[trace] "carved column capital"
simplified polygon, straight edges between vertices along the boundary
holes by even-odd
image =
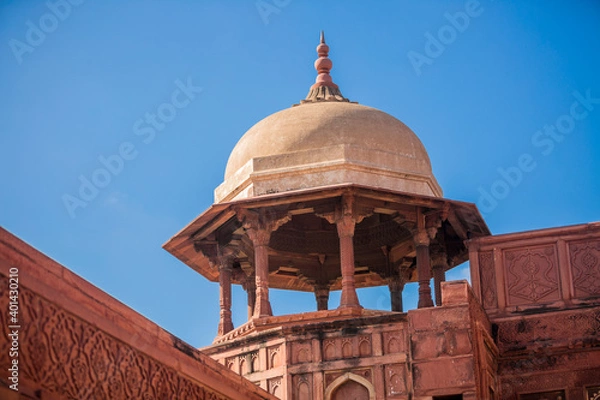
[[[288,214],[266,213],[260,213],[255,211],[244,209],[238,209],[236,212],[238,219],[242,224],[249,238],[252,242],[254,246],[267,246],[269,242],[271,234],[281,226],[291,220],[292,216]]]
[[[398,276],[393,277],[387,279],[389,290],[393,292],[399,291],[402,291],[404,287],[406,282]]]
[[[431,249],[431,256],[430,254],[431,260],[432,268],[443,267],[441,268],[447,269],[448,265],[448,260],[447,255],[443,250],[437,249]]]
[[[342,195],[341,202],[336,206],[334,211],[330,212],[315,214],[318,216],[327,220],[329,223],[337,225],[338,235],[340,237],[353,237],[355,225],[361,222],[365,218],[373,214],[373,210],[368,208],[358,206],[355,201],[355,197],[351,194],[347,193]]]
[[[245,227],[247,236],[251,241],[254,247],[265,246],[269,245],[270,237],[272,232],[270,230],[263,228],[257,228],[249,226],[250,227]]]
[[[330,285],[326,284],[316,284],[314,287],[314,291],[317,303],[317,311],[328,310],[328,303],[330,291]]]
[[[355,229],[356,222],[352,215],[343,215],[342,217],[336,220],[337,231],[340,238],[347,237],[353,237]]]
[[[413,237],[415,244],[415,246],[429,246],[431,240],[428,231],[425,229],[418,229],[413,233]]]

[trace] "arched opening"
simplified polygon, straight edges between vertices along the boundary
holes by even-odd
[[[369,392],[367,388],[363,386],[359,383],[351,380],[348,380],[332,392],[331,400],[369,400]]]
[[[358,375],[351,373],[346,373],[335,380],[329,385],[325,392],[325,400],[375,400],[375,391],[373,385],[366,379]]]

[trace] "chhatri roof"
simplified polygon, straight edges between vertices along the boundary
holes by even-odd
[[[330,78],[332,64],[322,35],[315,67],[319,73],[305,100],[295,106],[272,115],[259,122],[242,137],[231,153],[223,184],[216,189],[214,204],[163,245],[166,250],[211,281],[219,280],[219,256],[233,257],[231,283],[245,285],[252,280],[255,269],[254,244],[249,234],[253,222],[270,226],[268,258],[269,284],[271,288],[312,291],[319,285],[325,285],[335,291],[341,288],[339,231],[332,219],[346,203],[357,221],[354,233],[355,287],[381,286],[400,276],[407,282],[417,280],[415,232],[420,229],[428,230],[432,255],[447,269],[466,261],[469,253],[463,241],[470,238],[489,235],[489,230],[474,204],[445,199],[432,173],[428,155],[418,137],[403,123],[384,112],[348,101]]]
[[[225,172],[225,181],[215,190],[215,202],[221,202],[260,196],[266,194],[346,184],[366,185],[420,195],[442,197],[442,191],[432,172],[430,161],[424,146],[412,130],[396,118],[382,111],[352,102],[345,98],[331,76],[332,61],[328,58],[329,48],[322,33],[321,40],[317,48],[318,58],[314,64],[318,75],[306,98],[294,106],[268,116],[249,129],[241,138],[232,151]]]

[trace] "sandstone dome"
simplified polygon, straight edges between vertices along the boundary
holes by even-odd
[[[405,124],[385,112],[349,101],[343,97],[329,75],[332,63],[327,57],[328,48],[323,39],[317,50],[320,57],[315,63],[319,74],[306,99],[300,104],[273,114],[263,119],[248,130],[237,143],[230,155],[225,172],[225,180],[215,191],[215,202],[222,202],[274,193],[352,183],[422,195],[441,197],[442,191],[433,175],[428,155],[421,141]]]

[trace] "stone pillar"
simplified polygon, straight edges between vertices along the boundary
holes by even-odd
[[[330,290],[329,285],[323,284],[316,285],[314,290],[317,304],[317,310],[319,311],[328,310],[328,303]]]
[[[442,306],[441,282],[445,282],[445,272],[448,266],[446,255],[442,254],[434,259],[433,263],[432,268],[434,283],[435,302],[436,306]]]
[[[255,284],[256,289],[255,302],[253,317],[259,317],[272,316],[272,311],[269,299],[269,291],[268,280],[269,272],[268,245],[270,238],[271,230],[264,228],[247,228],[247,233],[253,244],[254,252]]]
[[[356,223],[354,218],[351,213],[344,212],[336,221],[337,228],[340,244],[340,259],[342,279],[342,288],[341,299],[339,308],[347,308],[360,307],[359,301],[356,291],[354,275],[355,265],[353,241],[354,232]]]
[[[252,319],[254,312],[256,296],[256,289],[255,278],[256,280],[254,273],[247,278],[246,285],[245,289],[247,293],[248,320]]]
[[[399,312],[403,312],[403,304],[402,295],[405,283],[400,277],[396,277],[389,279],[388,284],[390,292],[391,302],[391,311]]]
[[[271,234],[273,232],[292,218],[288,213],[277,217],[274,213],[270,218],[264,214],[269,210],[263,210],[259,213],[251,210],[237,209],[237,216],[245,229],[248,236],[253,245],[254,255],[255,287],[255,303],[253,317],[261,317],[272,316],[272,311],[269,299],[269,269],[268,246]]]
[[[229,257],[221,257],[219,266],[220,304],[220,319],[218,327],[218,335],[222,336],[234,329],[233,328],[231,309],[232,297],[231,292],[232,259]]]
[[[417,257],[417,274],[419,286],[418,293],[419,293],[418,308],[433,307],[433,303],[430,284],[431,274],[431,270],[429,250],[430,239],[426,229],[419,229],[414,238],[415,242]]]

